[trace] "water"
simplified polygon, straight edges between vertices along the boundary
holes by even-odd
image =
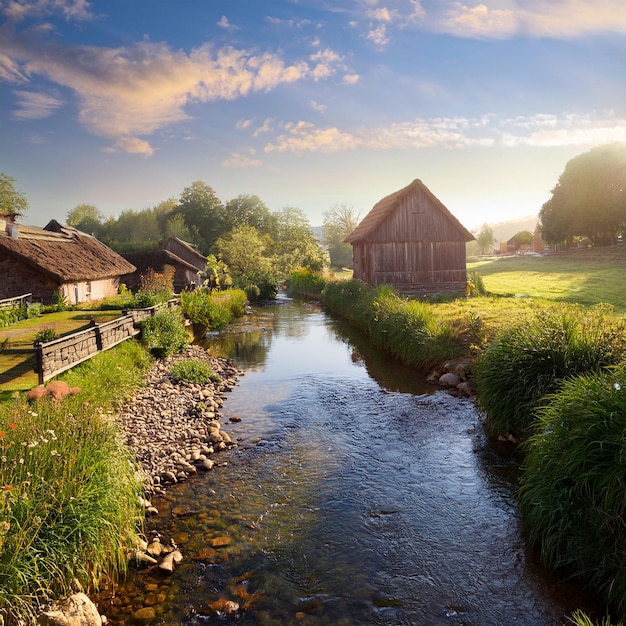
[[[425,386],[420,376],[375,352],[357,335],[324,314],[317,306],[284,300],[247,317],[237,329],[211,339],[212,349],[231,357],[246,372],[223,408],[224,427],[240,446],[217,457],[228,464],[171,489],[155,503],[161,514],[149,523],[178,542],[186,558],[169,578],[154,571],[132,575],[113,600],[99,606],[113,624],[134,623],[129,615],[141,608],[153,607],[156,617],[143,623],[166,624],[240,624],[535,625],[564,624],[571,611],[587,602],[576,589],[552,582],[525,550],[515,496],[518,466],[506,451],[492,448],[483,435],[476,412],[471,402]],[[237,603],[241,609],[228,616],[223,610],[226,599]],[[241,422],[228,423],[229,417],[241,418]],[[228,545],[211,547],[216,540]]]

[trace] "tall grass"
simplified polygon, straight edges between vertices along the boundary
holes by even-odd
[[[562,574],[581,578],[602,601],[624,615],[626,606],[626,362],[611,372],[588,373],[565,382],[557,394],[550,396],[549,403],[540,409],[537,432],[525,443],[527,453],[521,491],[521,505],[531,544],[538,547],[544,564]]]
[[[585,372],[593,372],[620,362],[626,354],[626,325],[622,319],[614,317],[610,307],[602,304],[589,312],[577,307],[562,305],[549,311],[532,313],[503,329],[478,357],[475,374],[480,405],[487,415],[487,427],[493,433],[509,433],[522,438],[533,431],[534,412],[544,401],[545,396],[556,391],[564,380]]]
[[[5,623],[34,623],[35,617],[45,603],[70,593],[76,578],[86,590],[94,588],[103,576],[114,577],[125,569],[127,550],[135,540],[143,515],[138,499],[143,490],[134,459],[122,442],[119,431],[109,414],[110,408],[139,385],[142,375],[150,361],[145,352],[134,342],[125,342],[115,349],[105,352],[75,369],[67,376],[68,384],[82,386],[82,392],[57,403],[48,396],[30,404],[19,398],[0,404],[0,613]]]
[[[322,295],[323,301],[329,310],[345,318],[354,326],[369,336],[374,344],[390,353],[407,365],[424,370],[462,354],[462,347],[451,326],[436,317],[431,306],[427,303],[401,297],[388,285],[375,288],[368,287],[359,280],[329,282]]]
[[[308,268],[300,268],[293,271],[287,279],[287,286],[288,290],[308,297],[319,297],[327,283],[327,279],[323,273],[314,271]]]
[[[183,313],[194,325],[194,334],[201,335],[208,330],[221,330],[236,319],[244,314],[247,301],[246,293],[240,289],[233,289],[211,292],[204,289],[199,289],[189,292],[182,292],[180,296],[181,306]]]

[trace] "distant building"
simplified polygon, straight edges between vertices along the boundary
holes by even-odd
[[[106,298],[117,294],[121,276],[135,270],[134,266],[94,237],[52,220],[43,228],[17,224],[10,215],[0,216],[0,264],[2,268],[0,279],[0,299],[15,297],[27,293],[32,293],[32,301],[53,304],[57,292],[69,305]]]
[[[123,257],[135,266],[136,270],[131,274],[125,275],[122,280],[130,289],[136,290],[140,284],[140,277],[151,269],[162,274],[167,266],[174,268],[174,291],[179,292],[202,284],[202,276],[206,270],[207,258],[186,242],[176,237],[170,237],[161,243],[158,250],[139,252],[124,253]]]
[[[379,201],[345,240],[353,249],[354,277],[371,285],[391,284],[400,292],[407,295],[429,296],[439,293],[464,293],[466,284],[466,243],[475,238],[429,190],[421,181],[416,179],[411,184]]]

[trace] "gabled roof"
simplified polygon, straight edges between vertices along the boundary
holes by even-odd
[[[92,236],[53,220],[44,228],[17,224],[17,238],[11,237],[5,230],[0,230],[0,250],[38,271],[48,275],[60,282],[71,282],[109,278],[133,272],[135,267],[104,244]]]
[[[198,260],[198,262],[206,267],[207,257],[203,255],[189,243],[174,236],[170,236],[161,243],[159,247],[166,250],[170,250],[170,244],[172,243],[176,244],[188,252],[191,258]]]
[[[160,249],[151,251],[123,253],[123,257],[136,266],[137,270],[144,271],[150,267],[156,270],[163,267],[165,265],[180,266],[193,272],[200,272],[197,267],[166,249]]]
[[[432,205],[442,213],[460,232],[464,236],[466,241],[470,241],[475,238],[434,195],[419,179],[415,179],[407,186],[385,197],[376,204],[348,237],[344,240],[347,244],[362,241],[368,237],[397,207],[401,199],[408,195],[417,191],[423,192],[429,199]]]

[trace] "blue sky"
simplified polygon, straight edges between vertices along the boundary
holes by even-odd
[[[30,204],[24,222],[43,226],[52,217],[60,221],[79,203],[93,204],[107,215],[150,207],[179,194],[196,179],[210,185],[224,203],[240,194],[257,194],[271,210],[298,206],[316,226],[332,206],[347,203],[364,216],[378,200],[419,177],[468,229],[538,213],[569,159],[605,142],[626,142],[626,2],[622,0],[303,0],[0,0],[0,172],[12,176]]]

